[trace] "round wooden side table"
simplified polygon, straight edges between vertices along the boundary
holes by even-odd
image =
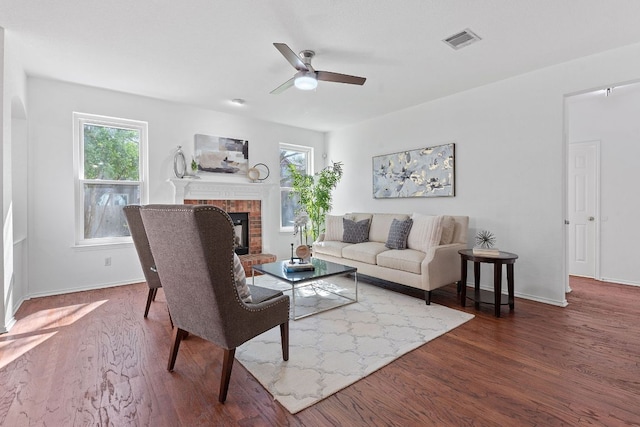
[[[479,309],[479,303],[491,303],[495,305],[495,316],[500,318],[500,310],[501,304],[509,305],[510,310],[514,310],[514,265],[518,255],[512,253],[500,251],[496,256],[474,255],[472,248],[458,251],[461,257],[461,281],[460,285],[461,295],[460,305],[465,308],[467,296],[466,294],[467,266],[467,262],[470,261],[474,263],[474,277],[475,291],[473,296],[469,298],[474,300],[476,309]],[[494,265],[494,290],[492,295],[488,292],[480,290],[480,263],[489,263]],[[508,295],[506,301],[502,297],[502,265],[506,265],[507,269],[507,277]]]

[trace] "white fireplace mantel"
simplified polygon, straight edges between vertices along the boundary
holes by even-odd
[[[215,180],[215,179],[170,178],[168,181],[174,186],[174,203],[179,204],[183,204],[185,200],[260,200],[264,203],[269,197],[272,190],[276,188],[275,184]]]

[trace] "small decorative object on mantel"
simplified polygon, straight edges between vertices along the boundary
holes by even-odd
[[[475,242],[477,246],[473,248],[473,254],[480,256],[498,256],[500,252],[498,248],[494,248],[496,240],[495,236],[490,231],[486,230],[481,230],[476,234],[475,238]]]
[[[180,145],[179,145],[174,155],[173,163],[174,173],[176,178],[183,179],[187,172],[187,166],[185,157]]]
[[[249,168],[248,171],[247,175],[251,182],[255,183],[256,182],[259,180],[260,174],[259,170],[253,167],[251,168]]]
[[[198,169],[198,164],[195,159],[192,156],[192,160],[190,164],[191,173],[187,175],[185,175],[185,178],[197,179],[201,178],[197,175]]]
[[[255,183],[256,181],[262,182],[266,180],[270,175],[270,171],[267,165],[263,163],[258,163],[251,167],[248,171],[248,176],[251,181]]]

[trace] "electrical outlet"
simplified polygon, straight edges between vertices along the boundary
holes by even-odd
[[[111,266],[111,257],[106,257],[104,262],[104,266]]]

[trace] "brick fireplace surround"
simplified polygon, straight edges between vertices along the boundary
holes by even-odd
[[[268,253],[263,253],[262,231],[263,227],[262,204],[267,200],[271,185],[265,184],[255,184],[216,182],[205,180],[169,179],[175,188],[174,199],[175,204],[199,204],[212,205],[220,208],[229,213],[247,212],[249,217],[249,254],[239,256],[247,276],[251,277],[252,271],[251,266],[276,261],[276,256]]]
[[[248,213],[249,219],[249,254],[253,255],[262,253],[262,229],[261,204],[261,200],[199,200],[189,199],[184,201],[184,204],[194,205],[199,204],[210,205],[215,206],[229,213]]]

